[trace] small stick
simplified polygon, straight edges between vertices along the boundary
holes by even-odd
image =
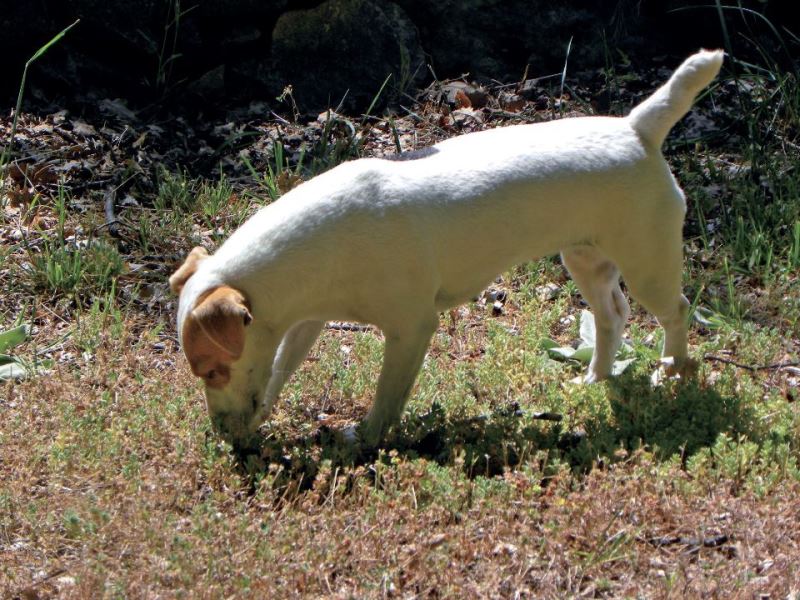
[[[723,357],[712,355],[705,355],[703,360],[718,362],[730,365],[753,372],[764,370],[779,370],[788,367],[795,367],[800,366],[800,361],[782,362],[765,365],[760,365],[756,366],[743,364]]]
[[[104,195],[104,204],[106,220],[105,224],[107,227],[110,235],[115,238],[120,238],[119,227],[114,211],[114,207],[116,199],[116,188],[108,188]]]
[[[342,322],[330,322],[326,324],[326,329],[334,330],[347,331],[353,331],[357,332],[370,331],[372,330],[372,326],[363,324]]]

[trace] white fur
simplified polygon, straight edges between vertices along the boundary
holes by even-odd
[[[718,74],[723,52],[701,52],[688,58],[664,86],[624,118],[590,117],[500,128],[456,137],[435,145],[436,154],[412,161],[364,159],[346,163],[307,182],[257,213],[227,240],[188,280],[180,299],[179,326],[202,292],[223,284],[241,291],[250,302],[253,322],[248,326],[244,353],[232,366],[230,383],[222,390],[206,389],[208,408],[224,432],[237,441],[252,433],[268,413],[288,376],[303,360],[326,320],[349,320],[375,324],[386,338],[385,358],[373,406],[361,435],[373,444],[401,414],[442,311],[476,296],[493,278],[516,263],[559,252],[596,317],[597,347],[585,380],[608,378],[629,309],[618,283],[621,272],[632,295],[658,318],[666,333],[664,353],[679,363],[687,359],[686,323],[688,303],[681,293],[683,196],[658,148],[672,125],[688,110],[695,95]]]

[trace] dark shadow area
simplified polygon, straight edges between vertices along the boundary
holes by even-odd
[[[84,112],[103,99],[123,98],[136,111],[159,104],[178,112],[208,111],[257,99],[278,106],[274,99],[290,84],[301,107],[313,113],[335,105],[346,95],[345,105],[356,114],[368,106],[378,86],[391,73],[399,94],[430,82],[433,76],[444,79],[466,75],[485,83],[495,80],[517,81],[525,74],[537,78],[560,72],[568,61],[570,77],[580,70],[609,68],[629,62],[645,64],[662,53],[682,57],[700,47],[723,47],[751,63],[766,50],[783,64],[793,64],[793,37],[783,30],[796,31],[798,20],[792,2],[746,0],[721,8],[703,0],[653,0],[645,3],[620,0],[549,2],[542,0],[443,0],[435,3],[410,0],[218,0],[188,4],[173,0],[134,0],[123,3],[104,3],[93,0],[9,2],[0,15],[0,43],[9,76],[0,81],[0,103],[14,104],[23,65],[39,48],[65,27],[79,19],[81,23],[40,59],[29,74],[27,109],[53,112],[55,107]]]
[[[356,449],[345,441],[340,433],[324,428],[309,436],[292,439],[264,439],[259,450],[237,451],[237,459],[242,469],[256,479],[267,472],[278,473],[274,483],[303,491],[311,488],[323,462],[329,461],[333,467],[365,467],[375,476],[374,462],[389,464],[394,456],[408,459],[423,458],[441,465],[462,465],[468,477],[495,476],[530,461],[543,474],[542,485],[546,484],[557,462],[567,462],[575,472],[582,473],[620,460],[620,449],[629,453],[641,448],[652,450],[660,461],[680,453],[683,462],[703,447],[711,447],[720,433],[752,435],[754,414],[739,398],[722,396],[714,389],[695,382],[671,382],[655,389],[647,376],[625,375],[607,383],[611,396],[611,415],[604,415],[585,423],[583,429],[567,430],[560,415],[552,413],[525,413],[516,402],[489,414],[467,419],[450,420],[441,406],[435,404],[427,413],[407,415],[378,449]]]

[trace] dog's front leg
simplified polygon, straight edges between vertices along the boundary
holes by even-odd
[[[434,314],[401,327],[383,331],[386,339],[383,364],[372,409],[366,418],[360,429],[361,441],[370,447],[378,444],[390,426],[399,420],[424,359],[430,340],[438,324],[438,316]]]
[[[614,264],[596,248],[589,246],[580,246],[562,251],[562,261],[567,268],[581,293],[594,312],[596,331],[596,341],[592,359],[584,379],[587,384],[608,378],[611,374],[615,356],[620,346],[622,333],[631,310],[619,286],[619,272]]]
[[[310,349],[318,337],[324,325],[324,321],[303,321],[296,324],[286,333],[280,345],[273,363],[272,372],[266,390],[264,398],[264,409],[267,414],[271,411],[275,401],[286,382],[307,356]]]

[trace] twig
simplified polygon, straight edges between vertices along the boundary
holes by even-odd
[[[778,370],[789,367],[795,367],[800,366],[800,361],[782,362],[764,365],[758,365],[756,366],[743,364],[726,358],[714,355],[704,355],[704,360],[727,364],[753,372],[764,370]]]
[[[104,194],[104,205],[106,220],[105,225],[108,229],[110,235],[115,238],[120,238],[119,228],[117,219],[114,210],[116,199],[116,188],[109,187]]]
[[[535,412],[531,414],[531,418],[538,420],[544,420],[548,421],[559,422],[563,420],[563,415],[558,413],[550,412]]]
[[[363,324],[343,322],[330,322],[326,324],[326,329],[334,330],[363,332],[364,331],[372,331],[372,326]]]
[[[695,548],[703,547],[712,548],[717,548],[729,542],[731,538],[727,535],[723,534],[704,538],[699,538],[679,536],[659,536],[648,538],[640,538],[638,539],[656,547],[662,547],[672,545],[679,544]]]

